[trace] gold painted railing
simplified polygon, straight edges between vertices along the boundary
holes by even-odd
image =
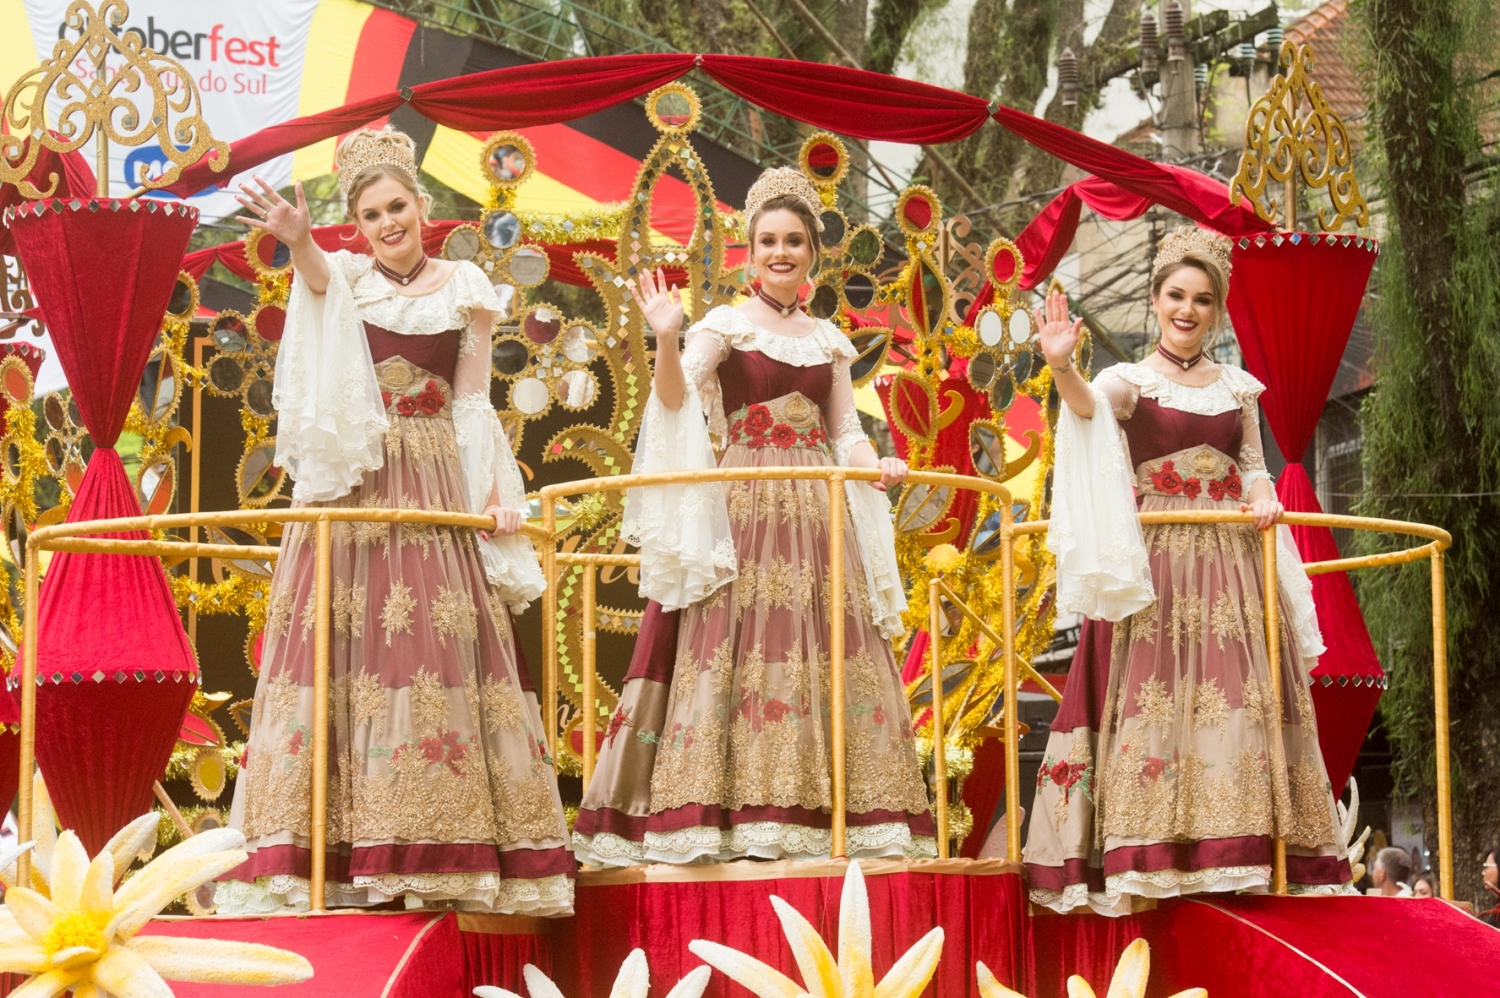
[[[25,570],[25,636],[36,633],[41,550],[162,556],[177,558],[278,559],[280,548],[159,539],[96,538],[88,535],[271,523],[315,523],[315,611],[310,906],[315,911],[325,908],[328,756],[332,529],[335,522],[410,523],[487,529],[492,522],[483,516],[421,511],[329,507],[153,516],[59,524],[29,534]],[[558,622],[558,566],[582,566],[583,696],[582,731],[585,786],[595,763],[596,706],[595,568],[638,564],[639,556],[558,552],[557,500],[572,495],[661,484],[773,480],[825,480],[829,486],[830,616],[829,666],[832,743],[832,853],[845,855],[846,785],[844,658],[844,535],[845,482],[879,478],[873,469],[824,468],[738,468],[601,478],[555,485],[541,489],[543,526],[525,525],[521,530],[539,544],[547,585],[543,600],[544,639],[543,712],[548,743],[555,752],[558,657],[555,635]],[[1307,565],[1309,575],[1387,566],[1429,559],[1431,567],[1441,896],[1452,900],[1453,888],[1445,602],[1443,555],[1452,538],[1440,528],[1408,522],[1322,514],[1287,513],[1281,522],[1384,532],[1424,538],[1429,542],[1406,550]],[[1013,862],[1020,859],[1019,752],[1017,696],[1021,671],[1015,659],[1015,544],[1018,538],[1047,531],[1047,521],[1014,523],[1009,494],[1001,485],[973,477],[913,471],[907,482],[981,491],[1000,497],[1003,610],[999,636],[957,599],[939,577],[929,586],[931,628],[941,635],[940,595],[949,598],[1003,648],[1007,855]],[[36,712],[37,642],[25,639],[21,683],[19,827],[30,828]],[[943,705],[939,638],[932,664],[934,757],[940,856],[948,854]],[[1274,531],[1262,533],[1267,633],[1273,689],[1280,704],[1279,600]],[[1141,523],[1249,523],[1251,514],[1205,510],[1143,513]],[[1284,843],[1277,841],[1272,889],[1286,891]],[[30,856],[20,857],[19,882],[28,881]]]

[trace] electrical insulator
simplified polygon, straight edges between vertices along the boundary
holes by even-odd
[[[1246,63],[1250,63],[1254,61],[1256,55],[1255,48],[1252,42],[1247,41],[1240,43],[1238,49],[1238,54],[1240,59]]]
[[[1184,31],[1185,14],[1182,5],[1176,0],[1169,0],[1164,9],[1164,26],[1167,39],[1168,61],[1174,62],[1181,61],[1186,57]]]
[[[1195,66],[1194,74],[1196,82],[1200,90],[1206,89],[1208,82],[1208,69],[1206,65],[1201,63]]]
[[[1141,16],[1139,48],[1142,72],[1147,74],[1158,73],[1159,44],[1157,19],[1151,11],[1147,10]]]
[[[1266,36],[1267,44],[1271,51],[1273,63],[1279,58],[1279,53],[1284,40],[1284,31],[1279,23],[1268,29]]]
[[[1078,60],[1072,49],[1068,47],[1063,50],[1058,61],[1058,71],[1063,107],[1069,107],[1076,106],[1079,79]]]

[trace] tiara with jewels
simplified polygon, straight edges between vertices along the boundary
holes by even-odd
[[[816,221],[817,230],[821,232],[823,227],[820,217],[824,207],[815,188],[801,171],[792,167],[780,167],[766,170],[749,189],[746,198],[744,216],[747,222],[755,217],[766,202],[779,197],[792,197],[803,203]]]
[[[1231,270],[1231,247],[1230,240],[1213,234],[1196,225],[1188,224],[1180,227],[1165,236],[1160,243],[1152,272],[1158,272],[1165,267],[1179,262],[1189,255],[1196,255],[1213,261],[1219,265],[1227,277]]]
[[[349,136],[338,148],[335,155],[340,189],[346,198],[355,181],[366,169],[378,165],[388,165],[405,173],[415,185],[417,174],[414,143],[410,137],[388,125],[378,131],[363,129]]]

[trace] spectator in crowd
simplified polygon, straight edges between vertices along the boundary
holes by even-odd
[[[1411,875],[1411,862],[1409,854],[1399,847],[1387,847],[1377,852],[1371,873],[1373,887],[1369,893],[1380,896],[1401,897],[1412,897],[1411,888],[1407,885]]]
[[[1415,876],[1411,883],[1411,896],[1418,898],[1430,898],[1438,896],[1435,878],[1431,871],[1426,871]]]
[[[1495,902],[1495,906],[1479,914],[1480,919],[1490,925],[1500,927],[1500,865],[1496,864],[1500,856],[1500,847],[1496,847],[1485,854],[1482,872],[1483,881],[1489,900]]]

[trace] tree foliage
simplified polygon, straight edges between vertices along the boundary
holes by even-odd
[[[1359,513],[1439,524],[1454,534],[1446,562],[1455,852],[1461,895],[1480,899],[1478,854],[1500,843],[1500,593],[1495,577],[1500,547],[1500,314],[1500,196],[1481,168],[1480,103],[1494,98],[1477,82],[1492,57],[1496,15],[1488,0],[1360,0],[1354,5],[1369,93],[1379,189],[1386,202],[1388,226],[1374,295],[1377,380],[1362,409],[1365,482]],[[1398,792],[1413,794],[1426,806],[1428,847],[1436,848],[1436,801],[1429,566],[1423,563],[1365,574],[1358,580],[1365,616],[1392,683],[1380,707],[1394,750]],[[1362,533],[1359,542],[1368,551],[1399,545]]]

